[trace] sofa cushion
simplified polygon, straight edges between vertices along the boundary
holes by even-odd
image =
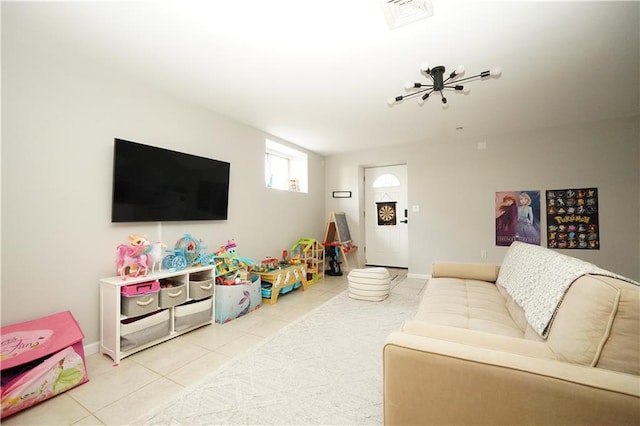
[[[428,281],[422,300],[415,318],[418,321],[425,321],[435,324],[457,327],[515,337],[523,338],[523,332],[513,320],[506,308],[505,301],[494,284],[478,280],[442,277],[444,278],[433,278]]]
[[[517,304],[517,303],[505,289],[499,285],[495,285],[505,301],[505,305],[511,317],[516,325],[523,331],[525,339],[529,340],[538,341],[538,342],[546,340],[537,333],[527,321],[523,308]]]
[[[528,340],[517,337],[513,337],[448,326],[444,326],[422,321],[408,320],[403,323],[401,330],[404,333],[452,342],[460,343],[474,347],[478,347],[538,358],[555,359],[554,353],[545,342]]]
[[[638,316],[638,306],[640,302],[640,294],[637,286],[614,278],[588,275],[578,279],[572,284],[558,309],[547,340],[549,346],[560,360],[583,365],[600,367],[633,374],[640,374],[640,320]]]
[[[596,367],[640,375],[640,290],[637,285],[607,277],[597,277],[600,279],[619,288],[620,292],[620,297],[615,318],[611,326],[611,330],[601,352]]]
[[[444,277],[470,279],[491,282],[495,282],[499,273],[500,266],[495,264],[475,263],[443,262],[435,262],[432,267],[432,278]]]
[[[585,274],[595,274],[616,277],[622,279],[627,279],[592,264],[542,247],[516,241],[512,243],[503,260],[496,284],[505,288],[512,297],[523,309],[528,322],[540,336],[547,338],[554,315],[567,290],[576,279]]]

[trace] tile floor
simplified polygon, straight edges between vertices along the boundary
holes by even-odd
[[[305,291],[300,289],[280,297],[275,305],[264,305],[254,312],[225,324],[211,324],[125,358],[117,367],[110,358],[98,353],[89,355],[86,359],[90,381],[52,399],[3,420],[2,424],[8,426],[21,425],[126,425],[167,400],[182,389],[197,382],[227,362],[275,333],[283,327],[330,299],[347,288],[347,273],[340,277],[326,277]],[[406,278],[406,270],[390,268],[390,273],[399,277],[393,281],[392,291],[419,295],[427,280]]]

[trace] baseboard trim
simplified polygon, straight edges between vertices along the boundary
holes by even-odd
[[[100,348],[99,342],[92,342],[94,343],[90,343],[83,346],[85,356],[91,355],[99,352],[99,346]]]
[[[408,273],[407,276],[407,278],[418,279],[429,279],[431,278],[431,274],[424,274]]]

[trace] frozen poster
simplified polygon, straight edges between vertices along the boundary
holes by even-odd
[[[495,204],[496,208],[495,213],[495,220],[496,246],[510,246],[513,241],[519,241],[540,246],[541,240],[540,213],[540,191],[509,191],[507,192],[496,192]]]

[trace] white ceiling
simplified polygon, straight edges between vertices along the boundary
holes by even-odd
[[[433,0],[434,16],[390,31],[378,0],[229,0],[183,1],[3,3],[3,19],[20,19],[31,32],[34,28],[135,77],[280,138],[322,154],[411,142],[427,143],[443,138],[480,140],[487,135],[512,132],[640,114],[640,10],[638,2],[503,2]],[[503,76],[469,83],[470,94],[450,93],[448,107],[444,110],[437,95],[420,107],[414,99],[389,107],[387,98],[405,93],[404,84],[406,80],[425,81],[419,70],[424,61],[451,69],[462,63],[468,76],[501,65]]]

